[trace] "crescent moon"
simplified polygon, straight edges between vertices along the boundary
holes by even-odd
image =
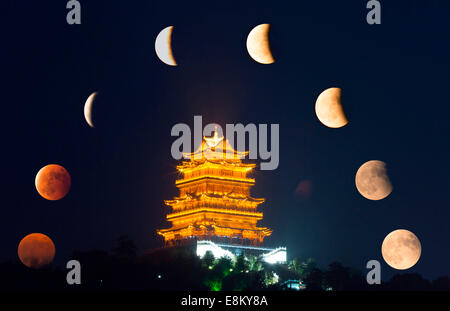
[[[257,62],[264,64],[271,64],[275,62],[275,60],[271,52],[269,40],[269,32],[270,24],[260,24],[252,29],[249,34],[247,38],[246,44],[249,55]]]
[[[321,123],[328,127],[333,128],[339,128],[344,126],[349,122],[344,112],[342,105],[341,98],[342,90],[339,88],[329,88],[322,92],[318,97],[316,101],[315,107],[315,111],[318,118]]]
[[[372,160],[363,164],[358,170],[355,177],[355,182],[357,189],[362,196],[370,200],[380,200],[386,198],[392,192],[393,188],[388,176],[386,166],[384,162],[377,160]]]
[[[171,39],[173,30],[173,26],[169,26],[165,28],[158,34],[158,35],[155,41],[155,50],[158,57],[162,62],[168,65],[173,66],[177,66],[177,64],[174,58],[171,45]]]
[[[92,119],[92,106],[96,96],[97,96],[97,92],[95,92],[91,94],[86,101],[84,107],[84,116],[86,121],[92,129],[94,127]]]
[[[381,250],[383,258],[388,265],[397,270],[405,270],[414,266],[420,258],[421,254],[421,245],[420,241],[415,234],[410,231],[403,229],[398,229],[388,234],[383,241]]]

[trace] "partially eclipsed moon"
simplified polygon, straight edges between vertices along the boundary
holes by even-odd
[[[409,269],[417,263],[421,255],[421,243],[415,234],[405,229],[398,229],[388,234],[383,241],[381,250],[383,258],[388,265],[395,269],[402,270]]]
[[[385,198],[391,193],[393,188],[391,183],[387,174],[386,164],[384,162],[376,160],[372,160],[365,163],[359,168],[356,174],[355,181],[356,186],[360,194],[366,198],[372,200],[380,200]]]
[[[333,128],[339,128],[344,126],[349,122],[345,114],[343,109],[341,100],[342,90],[339,88],[329,88],[322,92],[318,97],[316,101],[315,107],[315,111],[317,116],[321,123],[328,127]]]
[[[271,52],[269,40],[269,32],[270,24],[260,24],[251,30],[247,38],[246,44],[249,55],[257,62],[264,64],[270,64],[275,61]]]
[[[84,116],[86,121],[89,125],[89,126],[93,128],[94,127],[92,119],[92,106],[97,95],[97,92],[95,92],[91,94],[86,101],[84,107]]]
[[[161,61],[168,65],[174,66],[178,66],[174,58],[172,50],[171,41],[173,26],[169,26],[165,28],[158,34],[158,35],[155,41],[155,50],[158,57]]]
[[[59,165],[55,164],[50,164],[40,169],[36,176],[35,181],[35,185],[38,192],[42,197],[48,200],[57,200],[61,199],[69,192],[71,184],[71,179],[70,175],[67,170],[63,167]]]
[[[52,240],[47,236],[43,234],[39,233],[33,233],[24,237],[21,241],[18,246],[18,254],[19,258],[24,265],[30,268],[38,269],[43,267],[51,263],[55,255],[55,246]]]

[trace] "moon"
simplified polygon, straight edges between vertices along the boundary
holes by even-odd
[[[321,123],[328,127],[333,128],[339,128],[344,126],[349,122],[344,112],[341,100],[342,90],[339,88],[333,87],[325,90],[319,95],[316,101],[315,107],[315,111],[318,118]]]
[[[173,66],[177,66],[177,64],[174,58],[171,45],[171,39],[174,26],[169,26],[165,28],[158,34],[158,35],[155,41],[155,50],[158,57],[162,62],[168,65]]]
[[[39,269],[49,264],[53,261],[55,254],[55,246],[52,240],[47,236],[43,234],[39,233],[33,233],[24,237],[20,242],[18,246],[18,256],[21,262],[26,266],[30,268]]]
[[[382,244],[381,250],[383,258],[388,265],[397,270],[405,270],[414,266],[418,261],[421,255],[421,243],[415,234],[405,229],[399,229],[394,231],[393,231],[386,236]]]
[[[358,170],[355,177],[355,182],[357,189],[362,196],[368,199],[373,200],[380,200],[385,198],[391,193],[393,188],[391,183],[387,174],[386,164],[384,162],[377,160],[372,160],[363,164]]]
[[[48,200],[57,200],[61,199],[66,196],[70,189],[71,183],[71,179],[70,175],[67,170],[63,167],[59,165],[55,164],[50,164],[40,169],[36,176],[35,181],[35,185],[38,192],[42,197]]]
[[[307,201],[306,200],[310,199],[311,196],[313,191],[313,185],[311,181],[309,180],[302,180],[297,186],[295,193],[296,198]]]
[[[97,95],[97,92],[95,92],[91,94],[86,101],[84,107],[84,116],[86,121],[91,128],[93,128],[94,127],[92,119],[92,106],[95,99]]]
[[[252,29],[249,34],[246,42],[247,50],[250,56],[257,62],[263,64],[271,64],[275,62],[275,60],[271,52],[269,40],[269,32],[270,24],[260,24]]]

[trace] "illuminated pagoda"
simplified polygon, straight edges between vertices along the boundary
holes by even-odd
[[[216,258],[224,256],[232,257],[243,252],[248,253],[259,254],[265,261],[273,263],[286,261],[286,247],[281,247],[274,249],[260,247],[264,238],[271,235],[272,229],[257,226],[257,222],[263,218],[263,213],[257,211],[257,207],[266,200],[262,198],[254,198],[250,196],[250,189],[254,184],[256,180],[247,176],[254,169],[256,165],[241,162],[249,153],[235,150],[224,137],[219,137],[216,131],[212,137],[204,137],[200,146],[195,152],[183,154],[184,158],[189,160],[176,167],[183,177],[175,182],[181,194],[172,200],[166,200],[165,204],[171,208],[172,212],[167,215],[167,220],[172,223],[172,228],[156,230],[158,234],[164,237],[165,246],[172,246],[196,243],[196,254],[202,257],[208,250],[213,252]]]
[[[166,246],[178,245],[190,239],[213,241],[219,243],[227,243],[254,246],[260,246],[264,238],[272,233],[271,229],[257,226],[257,222],[263,218],[263,213],[257,211],[257,206],[266,200],[259,198],[250,197],[250,189],[254,184],[256,180],[247,176],[254,168],[256,164],[246,164],[241,161],[248,153],[234,150],[228,141],[215,132],[213,137],[205,137],[197,150],[193,153],[183,154],[185,159],[190,159],[177,166],[178,171],[183,174],[183,178],[176,181],[176,185],[180,191],[180,195],[172,200],[166,200],[165,204],[172,208],[172,213],[167,215],[167,220],[172,223],[172,228],[157,230],[158,234],[163,235]]]

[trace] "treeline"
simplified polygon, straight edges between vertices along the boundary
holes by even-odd
[[[0,264],[0,291],[103,291],[138,290],[209,290],[213,291],[224,290],[242,291],[249,290],[288,290],[286,280],[301,280],[300,288],[306,291],[393,290],[450,290],[450,277],[441,277],[431,282],[416,274],[407,273],[395,275],[391,280],[380,285],[368,285],[362,272],[345,266],[338,262],[333,262],[325,269],[320,269],[313,259],[302,261],[298,259],[291,260],[288,264],[269,264],[254,256],[247,257],[239,256],[233,261],[228,258],[216,258],[209,252],[201,259],[196,255],[192,247],[163,248],[139,257],[134,243],[124,235],[118,241],[111,253],[102,250],[78,251],[74,252],[71,258],[79,261],[81,265],[81,285],[68,285],[65,278],[68,270],[52,266],[39,270],[29,269],[19,262],[7,262]]]

